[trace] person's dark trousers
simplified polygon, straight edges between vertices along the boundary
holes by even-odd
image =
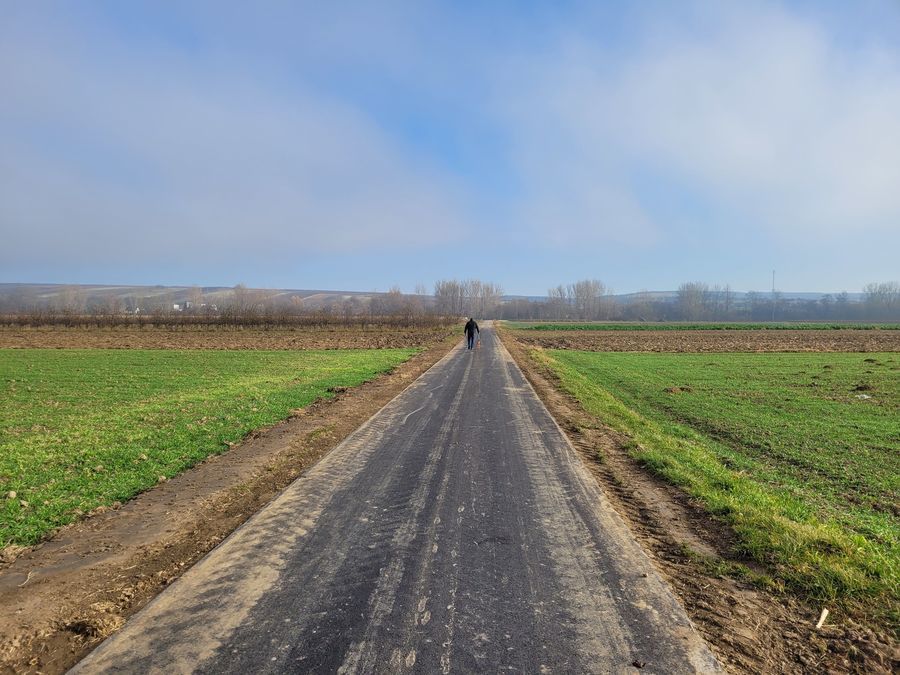
[[[472,349],[474,345],[475,339],[475,335],[474,333],[471,333],[467,334],[467,349]]]

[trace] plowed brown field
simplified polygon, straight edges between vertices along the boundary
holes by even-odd
[[[675,331],[548,331],[510,330],[520,343],[548,348],[591,351],[634,352],[879,352],[900,351],[900,330],[751,330],[729,331],[717,330]]]
[[[280,329],[243,329],[227,327],[195,327],[171,329],[150,327],[75,328],[56,327],[44,328],[0,328],[0,348],[79,348],[156,349],[273,350],[425,347],[449,335],[456,327],[425,326],[405,327],[386,326],[344,327]]]

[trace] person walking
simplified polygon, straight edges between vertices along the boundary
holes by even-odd
[[[475,344],[475,336],[477,332],[480,338],[480,330],[477,323],[475,322],[474,318],[469,318],[464,328],[464,332],[467,340],[467,349],[472,350]]]

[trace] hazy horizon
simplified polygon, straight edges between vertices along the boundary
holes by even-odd
[[[364,295],[368,294],[389,293],[391,287],[364,289],[351,288],[299,287],[275,287],[255,286],[239,282],[235,284],[135,284],[113,283],[86,283],[0,281],[0,286],[9,285],[35,286],[84,287],[100,289],[129,288],[152,288],[185,289],[197,288],[228,290],[240,285],[252,290],[295,292],[347,293]],[[838,295],[845,292],[852,297],[865,297],[865,290],[846,289],[827,291],[811,291],[803,289],[775,289],[779,295]],[[678,294],[679,288],[644,288],[632,291],[620,291],[610,287],[604,291],[616,296],[636,295],[642,293],[665,293]],[[756,293],[766,297],[771,294],[772,289],[715,288],[711,284],[708,291],[743,294]],[[509,292],[501,286],[504,297],[547,298],[547,292],[531,294]],[[433,283],[425,283],[426,295],[433,295],[435,289]],[[416,295],[415,289],[400,288],[402,293],[408,295]],[[579,280],[569,280],[561,285],[567,286]]]
[[[0,282],[131,285],[184,285],[369,291],[466,278],[495,281],[510,295],[545,295],[549,287],[587,278],[601,279],[616,293],[675,290],[689,280],[730,286],[737,291],[769,292],[774,268],[779,291],[858,294],[868,282],[896,281],[900,269],[900,5],[889,0],[798,2],[579,3],[350,3],[339,8],[312,3],[248,5],[232,3],[16,3],[5,8],[0,40]]]

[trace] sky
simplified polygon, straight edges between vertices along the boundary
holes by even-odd
[[[370,291],[472,277],[499,283],[508,294],[544,295],[549,287],[585,278],[598,278],[617,293],[674,289],[685,280],[730,285],[736,290],[767,290],[774,269],[780,291],[858,292],[867,282],[900,280],[900,2],[893,0],[774,2],[466,2],[84,2],[0,1],[0,282],[198,285]]]

